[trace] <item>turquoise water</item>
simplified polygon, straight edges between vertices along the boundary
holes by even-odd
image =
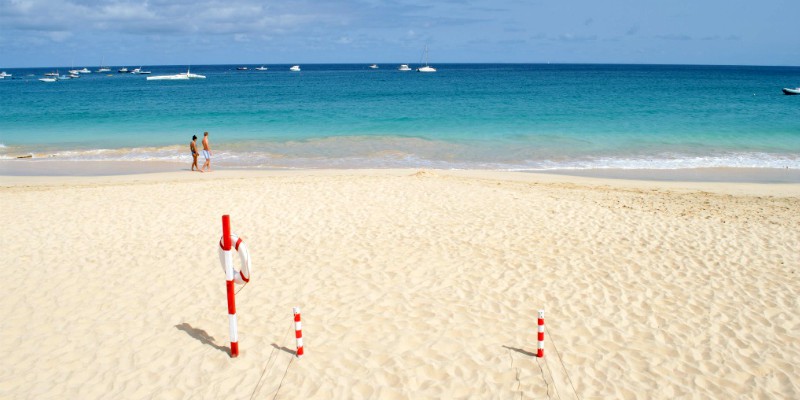
[[[397,65],[382,65],[375,71],[364,65],[302,65],[303,72],[291,73],[286,65],[270,65],[268,71],[237,71],[234,66],[195,66],[192,72],[208,76],[203,80],[177,81],[146,81],[143,75],[91,73],[74,80],[45,83],[36,80],[55,68],[6,70],[15,78],[0,80],[0,160],[32,153],[35,158],[66,160],[129,160],[189,162],[188,144],[192,135],[209,130],[215,165],[264,168],[397,167],[477,168],[523,170],[613,168],[650,168],[745,167],[800,168],[800,96],[782,96],[781,87],[800,87],[800,67],[780,67],[593,65],[441,64],[435,74],[396,71]],[[185,67],[144,67],[155,75],[185,71]]]

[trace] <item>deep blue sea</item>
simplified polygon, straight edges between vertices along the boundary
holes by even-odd
[[[113,72],[84,74],[78,79],[47,83],[38,81],[46,71],[66,73],[67,67],[36,69],[6,69],[13,77],[0,80],[0,160],[30,154],[39,159],[76,160],[171,161],[188,163],[190,137],[208,130],[216,165],[261,168],[360,168],[415,167],[527,170],[614,168],[631,169],[676,169],[706,167],[763,167],[800,169],[800,96],[783,96],[781,87],[800,87],[800,67],[619,65],[479,64],[438,64],[436,73],[401,72],[396,64],[380,64],[377,70],[361,64],[335,65],[301,65],[302,72],[289,72],[289,65],[267,65],[269,71],[238,70],[232,65],[192,65],[191,72],[206,75],[206,79],[179,81],[147,81],[144,76]],[[185,72],[188,66],[142,66],[154,75]]]

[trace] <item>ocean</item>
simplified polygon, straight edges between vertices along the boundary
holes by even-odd
[[[237,70],[238,65],[192,65],[191,72],[206,75],[207,79],[183,81],[147,81],[143,75],[108,73],[88,73],[78,79],[48,83],[37,81],[46,72],[70,68],[7,69],[14,77],[0,80],[0,160],[32,154],[33,160],[102,161],[161,161],[190,164],[189,141],[207,130],[214,153],[213,167],[298,169],[303,168],[428,168],[530,171],[616,169],[763,168],[800,169],[800,96],[783,96],[781,87],[800,87],[800,67],[638,65],[498,64],[436,64],[437,73],[398,72],[398,64],[380,64],[377,70],[361,64],[334,65],[308,64],[299,72],[289,72],[289,65],[267,65],[269,71]],[[155,75],[185,72],[188,66],[144,66]]]

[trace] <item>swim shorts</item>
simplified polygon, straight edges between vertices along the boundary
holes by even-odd
[[[207,150],[203,150],[202,152],[205,159],[208,160],[211,158],[210,152]]]

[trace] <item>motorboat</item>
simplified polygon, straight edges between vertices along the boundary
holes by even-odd
[[[244,71],[248,70],[248,67],[237,67],[237,70]]]
[[[168,75],[161,75],[149,76],[145,79],[149,81],[152,80],[189,80],[188,74],[184,73],[178,73],[180,74]]]
[[[60,75],[55,78],[58,80],[66,80],[73,79],[71,75]]]
[[[800,87],[796,88],[783,88],[782,90],[785,95],[800,95]]]
[[[268,69],[267,67],[261,66],[260,67],[256,67],[255,70],[262,71],[267,71]]]
[[[67,72],[71,75],[76,75],[80,73],[79,70],[73,69],[71,70],[70,70]]]
[[[7,77],[11,78],[12,76],[12,74],[9,74],[4,71],[0,72],[0,79],[6,78]]]
[[[150,76],[145,79],[147,80],[180,80],[199,79],[203,79],[207,78],[204,75],[194,74],[189,71],[188,69],[186,73],[182,73],[171,75],[164,75]]]
[[[298,72],[301,71],[300,66],[298,65],[293,65],[295,66],[290,67],[290,71]]]
[[[141,69],[141,66],[140,68],[136,68],[131,71],[130,73],[135,74],[151,74],[151,71],[145,71]]]
[[[125,67],[120,68],[117,72],[120,73],[127,73],[130,71]]]
[[[428,65],[428,48],[426,44],[424,52],[424,63],[425,65],[418,68],[417,69],[418,72],[436,72],[436,69]]]
[[[59,73],[57,72],[51,72],[43,74],[45,75],[43,76],[47,77],[55,77],[59,76]]]
[[[86,74],[91,73],[91,71],[85,67],[79,70],[77,71],[82,74]]]
[[[69,78],[74,79],[80,78],[80,74],[78,73],[70,73],[69,76]]]
[[[377,69],[379,68],[377,64],[373,64],[368,67],[371,69]]]
[[[40,78],[37,80],[44,82],[50,83],[52,82],[56,82],[57,79],[55,78],[47,77],[45,78]]]
[[[399,68],[397,69],[400,71],[409,71],[413,70],[408,66],[410,65],[405,64],[401,64]]]

